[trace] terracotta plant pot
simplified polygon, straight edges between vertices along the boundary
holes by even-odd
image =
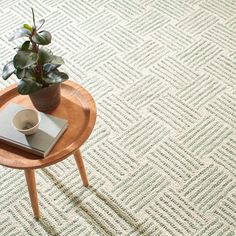
[[[34,106],[38,111],[45,112],[49,112],[56,108],[60,103],[61,93],[61,85],[60,83],[58,84],[52,85],[48,87],[42,89],[34,93],[30,94],[29,95],[32,102]]]

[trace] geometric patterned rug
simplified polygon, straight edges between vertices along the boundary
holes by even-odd
[[[77,236],[92,235],[137,235],[185,236],[236,235],[236,0],[230,0],[40,0],[1,0],[0,5],[0,71],[14,54],[14,44],[7,41],[9,34],[22,24],[31,22],[31,7],[33,7],[37,19],[46,18],[44,29],[52,33],[52,43],[48,46],[55,54],[64,57],[65,63],[63,70],[69,74],[70,80],[75,81],[87,89],[95,99],[97,105],[98,113],[95,129],[86,143],[81,147],[90,183],[90,188],[83,187],[74,159],[71,157],[55,165],[36,171],[38,193],[42,219],[36,221],[33,216],[23,171],[0,167],[0,235],[63,235]],[[18,79],[12,78],[7,81],[0,80],[0,89],[4,88]]]

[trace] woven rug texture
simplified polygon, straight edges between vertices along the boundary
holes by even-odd
[[[90,92],[96,101],[97,109],[97,119],[95,128],[91,136],[81,148],[90,183],[89,189],[84,187],[72,156],[65,160],[47,168],[36,170],[37,188],[42,218],[38,222],[34,219],[23,171],[0,166],[0,236],[48,235],[71,236],[99,235],[196,236],[236,236],[236,0],[230,0],[39,0],[0,0],[0,70],[15,54],[14,48],[17,42],[7,42],[11,32],[25,23],[32,23],[30,6],[34,8],[36,19],[45,18],[46,22],[43,28],[52,33],[52,43],[48,46],[57,56],[62,56],[65,61],[62,70],[68,73],[71,80],[80,84]],[[0,90],[17,81],[14,77],[6,81],[0,80]]]

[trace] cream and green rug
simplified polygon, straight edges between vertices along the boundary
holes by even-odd
[[[236,0],[57,0],[0,0],[0,69],[14,55],[13,44],[6,42],[9,33],[23,23],[28,23],[31,19],[30,6],[34,7],[37,19],[43,17],[47,20],[44,28],[52,32],[53,38],[50,48],[65,59],[64,71],[68,72],[71,79],[83,85],[95,98],[98,110],[98,117],[95,130],[82,149],[91,185],[88,189],[83,186],[77,169],[72,157],[51,167],[36,171],[39,200],[43,218],[38,222],[34,220],[23,171],[0,167],[0,236],[53,235],[72,236],[97,235],[124,235],[136,236],[141,235],[182,236],[236,236]],[[9,84],[1,80],[0,86],[1,90]]]

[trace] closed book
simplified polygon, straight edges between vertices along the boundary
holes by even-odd
[[[41,120],[38,129],[35,134],[29,135],[25,135],[14,128],[12,124],[12,120],[15,114],[19,111],[26,108],[14,103],[9,103],[0,113],[0,142],[4,142],[8,144],[19,148],[37,155],[45,157],[50,151],[64,132],[68,126],[68,121],[52,115],[47,114],[40,112]]]

